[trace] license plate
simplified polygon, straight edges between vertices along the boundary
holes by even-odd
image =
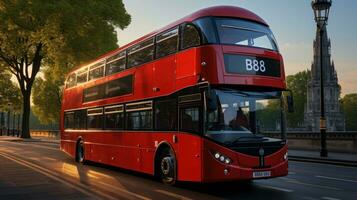
[[[253,172],[253,178],[256,178],[269,177],[271,176],[271,171],[256,171],[258,172]]]

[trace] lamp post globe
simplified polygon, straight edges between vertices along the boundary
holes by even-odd
[[[315,19],[316,22],[319,27],[319,28],[323,28],[327,23],[329,12],[330,8],[332,4],[332,1],[330,0],[313,0],[311,4],[314,11]]]
[[[324,47],[322,38],[324,33],[325,27],[327,23],[329,13],[332,2],[331,0],[313,0],[311,3],[312,8],[314,12],[315,19],[317,26],[318,31],[319,29],[320,43],[320,113],[321,111],[320,120],[320,127],[321,147],[320,156],[323,157],[327,157],[328,155],[327,151],[326,138],[326,124],[325,113],[324,90],[324,86],[323,59],[323,47]]]

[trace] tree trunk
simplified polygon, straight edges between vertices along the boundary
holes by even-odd
[[[29,126],[30,112],[30,96],[31,92],[25,91],[23,93],[22,91],[23,99],[23,105],[22,122],[22,131],[21,138],[31,138]]]

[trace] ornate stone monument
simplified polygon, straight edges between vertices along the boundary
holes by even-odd
[[[320,41],[320,35],[318,29],[316,32],[316,38],[313,44],[314,54],[314,58],[313,62],[311,66],[311,79],[308,84],[307,91],[307,102],[305,105],[305,114],[304,119],[305,127],[309,130],[315,132],[319,132],[320,124],[320,87],[321,89],[320,80],[321,71],[320,68],[320,48],[322,48],[323,71],[324,87],[325,112],[326,120],[326,125],[327,131],[345,131],[345,121],[344,114],[342,113],[339,101],[340,93],[340,87],[338,84],[338,80],[337,75],[333,61],[331,61],[331,44],[330,40],[327,35],[326,25],[324,27],[322,38]]]

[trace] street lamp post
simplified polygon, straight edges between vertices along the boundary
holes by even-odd
[[[329,12],[332,2],[331,0],[313,0],[311,4],[314,11],[315,19],[317,26],[318,31],[319,29],[320,43],[320,87],[321,85],[320,92],[320,113],[321,111],[320,120],[320,129],[321,145],[321,149],[320,156],[323,157],[327,157],[328,155],[326,144],[326,125],[325,114],[324,95],[323,64],[323,49],[322,51],[323,46],[322,44],[323,40],[322,39],[324,32],[325,27],[327,23]]]
[[[10,136],[10,108],[11,104],[9,103],[8,102],[8,106],[7,119],[7,136]]]

